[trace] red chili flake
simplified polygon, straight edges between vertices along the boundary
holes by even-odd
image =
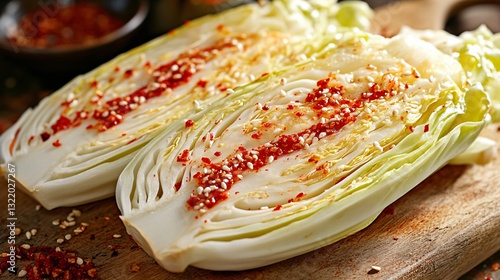
[[[56,123],[51,126],[52,129],[54,134],[55,134],[60,131],[65,130],[71,127],[73,122],[68,118],[62,115],[61,115],[57,121],[56,122]]]
[[[302,117],[304,114],[301,112],[295,112],[295,115],[298,117]]]
[[[59,139],[56,140],[56,141],[51,144],[55,147],[59,147],[63,145],[61,144]]]
[[[187,128],[192,127],[195,123],[191,120],[190,119],[185,122],[185,127]]]
[[[144,66],[146,69],[152,68],[151,67],[152,65],[150,61],[147,61]]]
[[[177,157],[177,162],[188,162],[190,160],[189,155],[190,151],[188,149],[184,149],[186,150],[183,150],[181,154]]]
[[[178,181],[180,182],[176,182],[174,185],[175,191],[179,191],[181,187],[182,183],[183,182]]]
[[[270,74],[266,72],[267,73],[264,73],[260,76],[263,77],[267,76]]]
[[[132,70],[134,69],[129,69],[124,72],[124,77],[127,79],[131,77],[132,77],[134,71]]]
[[[40,135],[41,137],[43,142],[44,142],[50,138],[50,134],[46,132],[44,132]]]
[[[395,236],[394,235],[393,240],[397,241],[399,238],[400,237]]]
[[[216,151],[214,154],[214,156],[218,157],[221,156],[221,152],[220,151]]]
[[[31,136],[28,141],[28,145],[29,144],[34,140],[35,136]]]
[[[93,125],[89,125],[85,128],[88,130],[92,129],[94,126]]]
[[[128,143],[127,141],[127,145],[132,143],[138,140],[138,138],[133,137],[135,138],[131,139]]]
[[[278,211],[282,209],[282,205],[278,205],[272,210],[274,211]]]
[[[429,124],[426,124],[424,127],[424,133],[428,132],[429,130]]]
[[[273,124],[269,122],[262,122],[262,124],[265,128],[269,128],[273,127]]]
[[[226,27],[222,24],[219,24],[217,27],[218,32],[219,31],[223,31],[225,28]]]
[[[261,139],[263,134],[261,131],[259,131],[251,135],[251,138],[254,139]]]
[[[200,79],[197,83],[196,86],[198,87],[205,88],[207,84],[207,81],[205,80]]]
[[[98,82],[94,80],[94,82],[93,80],[90,84],[90,87],[95,88],[98,86]]]
[[[497,132],[498,130],[500,133],[500,126],[498,126],[497,128]]]
[[[290,103],[287,107],[287,110],[293,110],[294,108],[295,107],[291,104]]]
[[[262,110],[266,111],[270,109],[269,108],[267,104],[263,106],[262,109]]]
[[[119,72],[120,71],[120,67],[118,66],[117,65],[114,69],[115,72]]]
[[[414,132],[414,127],[413,126],[409,126],[409,130],[412,132]]]
[[[206,157],[202,157],[201,159],[203,163],[204,162],[206,164],[211,164],[211,160],[210,159]]]

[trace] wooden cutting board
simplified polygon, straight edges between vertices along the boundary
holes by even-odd
[[[15,223],[23,232],[15,238],[17,246],[28,244],[32,246],[58,246],[63,250],[75,250],[82,259],[91,259],[96,266],[101,279],[320,279],[456,279],[500,249],[500,157],[496,156],[494,160],[483,166],[446,166],[390,206],[367,228],[343,240],[315,251],[266,267],[240,272],[212,272],[191,267],[183,274],[170,273],[164,270],[129,238],[119,218],[119,212],[112,198],[75,208],[81,211],[81,216],[76,218],[76,225],[63,229],[51,223],[55,220],[63,221],[74,208],[60,208],[50,211],[43,209],[36,210],[37,203],[19,190],[16,191]],[[1,219],[0,248],[7,249],[7,191],[5,179],[0,183],[0,215]],[[500,142],[499,125],[494,125],[483,131],[485,135]],[[77,235],[73,231],[82,221],[89,224],[85,231]],[[37,228],[37,234],[28,240],[24,232]],[[59,245],[56,239],[63,238],[68,233],[73,237]],[[17,264],[21,269],[28,262],[20,260]],[[379,272],[370,271],[373,265],[381,267]],[[2,277],[8,276],[9,272],[3,272]],[[495,148],[500,154],[500,144]]]

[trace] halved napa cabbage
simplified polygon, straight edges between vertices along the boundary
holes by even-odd
[[[49,210],[55,207],[81,204],[113,195],[118,175],[138,150],[160,131],[193,107],[199,110],[208,106],[212,102],[231,93],[233,87],[249,82],[263,74],[306,59],[314,54],[323,31],[333,32],[339,27],[367,28],[366,18],[370,12],[366,4],[359,2],[338,5],[332,0],[303,1],[299,0],[287,1],[282,0],[264,6],[252,5],[243,6],[220,14],[192,21],[181,28],[128,52],[84,75],[76,78],[55,93],[41,101],[37,107],[26,111],[17,123],[0,138],[0,163],[16,165],[18,184]],[[356,14],[349,21],[344,18],[341,13]]]
[[[300,64],[277,73],[267,75],[247,85],[236,88],[234,94],[172,124],[141,150],[127,166],[118,180],[117,200],[127,232],[162,266],[169,271],[180,272],[190,265],[211,270],[243,270],[271,264],[324,246],[354,233],[370,224],[384,208],[407,192],[469,146],[485,125],[490,102],[482,88],[466,88],[465,75],[459,63],[430,44],[410,36],[397,36],[391,39],[361,33],[345,34],[332,40],[332,44],[314,61]]]
[[[471,85],[476,86],[483,87],[488,94],[492,103],[490,113],[492,118],[492,122],[500,122],[500,34],[494,34],[484,25],[473,31],[464,32],[459,36],[452,35],[445,31],[427,30],[414,30],[410,28],[403,28],[402,33],[417,37],[430,42],[443,52],[455,58],[462,66]]]

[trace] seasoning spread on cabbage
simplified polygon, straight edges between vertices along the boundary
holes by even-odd
[[[307,59],[319,47],[314,39],[325,31],[347,26],[366,28],[367,22],[364,15],[371,12],[366,5],[360,2],[336,5],[332,0],[310,1],[295,0],[291,1],[277,1],[265,6],[247,5],[213,16],[208,16],[190,23],[141,47],[130,51],[86,74],[76,78],[61,89],[42,101],[37,107],[26,111],[17,123],[0,138],[0,163],[16,165],[18,184],[48,209],[85,203],[113,195],[118,175],[137,151],[164,128],[191,109],[201,110],[215,100],[229,95],[235,86],[250,82],[264,73]],[[344,19],[340,13],[360,15]]]
[[[356,32],[337,36],[316,60],[300,64],[279,72],[268,74],[253,82],[235,89],[234,94],[172,124],[140,151],[124,170],[118,181],[117,200],[127,232],[168,271],[181,272],[189,265],[212,270],[243,270],[271,264],[324,246],[354,233],[370,224],[383,209],[463,151],[472,143],[486,123],[489,101],[482,89],[466,87],[465,75],[459,63],[430,44],[410,36],[397,36],[391,39]]]

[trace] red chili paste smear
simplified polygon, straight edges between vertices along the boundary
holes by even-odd
[[[316,141],[337,132],[350,123],[356,121],[357,116],[354,112],[373,100],[382,99],[389,95],[389,91],[380,88],[379,84],[373,84],[367,92],[363,92],[358,98],[350,99],[342,95],[342,86],[330,86],[330,77],[317,81],[317,86],[309,93],[305,99],[304,105],[314,110],[319,119],[329,120],[321,121],[298,133],[282,135],[273,141],[249,150],[241,146],[230,156],[218,163],[212,162],[207,158],[201,158],[204,171],[196,173],[194,178],[199,186],[192,193],[187,202],[188,209],[198,210],[203,213],[228,197],[228,192],[234,184],[241,180],[245,172],[257,171],[277,159],[305,149]]]
[[[164,95],[179,87],[188,83],[194,75],[204,69],[205,65],[209,62],[217,58],[222,50],[227,49],[238,49],[242,47],[244,42],[252,37],[245,34],[224,38],[219,40],[212,46],[199,49],[195,48],[181,54],[174,60],[168,63],[161,65],[152,71],[153,80],[148,84],[130,94],[107,101],[101,108],[97,108],[92,112],[79,112],[72,121],[68,116],[63,115],[51,126],[52,132],[45,131],[40,135],[43,141],[60,131],[69,129],[76,126],[81,123],[81,120],[91,116],[97,123],[87,126],[87,129],[94,129],[101,133],[123,122],[126,114],[136,109],[142,104],[146,102],[150,99]],[[97,107],[98,101],[104,96],[97,94],[96,99],[91,100],[89,105],[93,105]],[[130,78],[134,73],[133,69],[128,69],[123,74],[125,79]],[[65,107],[70,107],[73,100],[61,104]],[[98,87],[97,81],[93,81],[89,86],[94,88]],[[150,64],[146,63],[144,68],[151,68]],[[117,66],[113,71],[121,71]],[[83,113],[85,118],[80,117]]]

